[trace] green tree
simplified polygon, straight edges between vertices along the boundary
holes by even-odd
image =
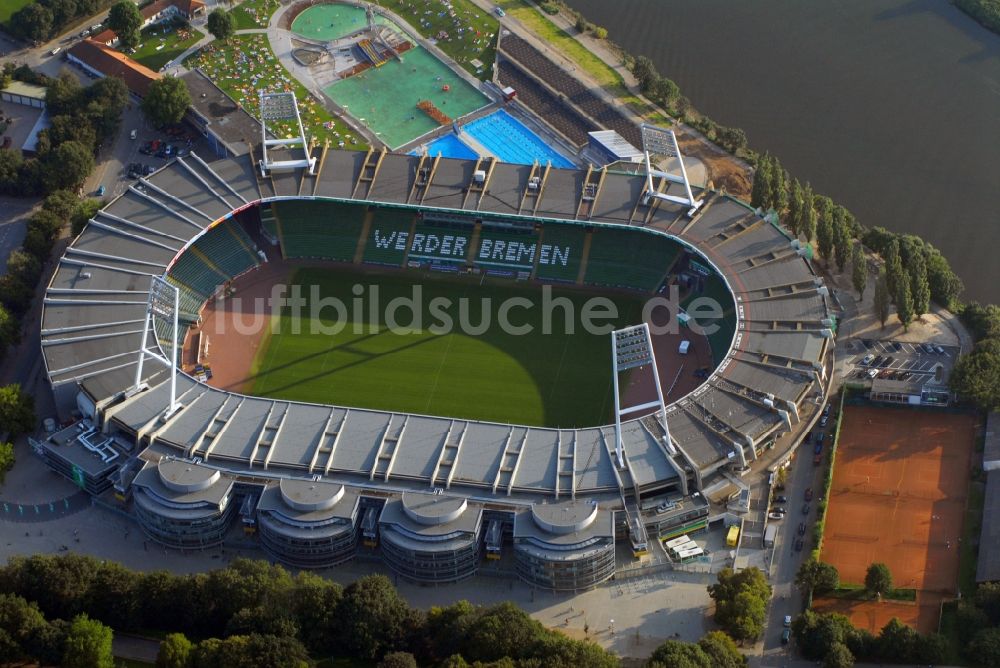
[[[823,668],[851,668],[854,664],[854,657],[846,645],[840,642],[833,644],[823,660]]]
[[[7,271],[22,278],[26,284],[36,284],[40,278],[41,272],[41,265],[38,259],[29,253],[21,249],[16,249],[9,254],[7,266]]]
[[[833,258],[834,246],[835,240],[833,222],[829,213],[824,212],[819,219],[816,231],[817,249],[820,255],[829,263]]]
[[[96,199],[87,199],[82,201],[74,211],[70,219],[71,223],[71,232],[74,237],[78,236],[86,226],[90,219],[94,217],[99,209],[103,206],[102,200]]]
[[[851,255],[852,245],[852,239],[850,227],[847,217],[849,213],[842,207],[835,208],[834,225],[834,255],[838,271],[843,272]]]
[[[666,107],[670,107],[680,94],[680,90],[677,84],[667,77],[659,77],[650,85],[648,93],[653,100]]]
[[[959,395],[971,400],[985,411],[1000,410],[1000,339],[992,338],[980,341],[971,352],[959,358],[949,377],[949,387]],[[990,609],[986,608],[988,615]]]
[[[89,148],[77,141],[65,141],[48,154],[44,161],[43,180],[48,191],[64,188],[74,189],[81,186],[94,167],[94,156]]]
[[[914,307],[909,282],[905,275],[898,281],[896,297],[897,316],[905,331],[906,331],[914,316]]]
[[[839,572],[834,565],[818,561],[814,556],[802,563],[796,575],[795,582],[799,587],[808,592],[822,594],[836,589],[839,585]]]
[[[124,49],[132,49],[138,46],[141,39],[141,30],[143,18],[136,4],[130,0],[118,0],[110,9],[106,23],[110,29],[114,31],[118,38],[120,46]]]
[[[84,613],[74,618],[70,626],[66,639],[62,665],[68,668],[113,668],[112,643],[112,630],[100,622],[89,618]]]
[[[0,442],[0,485],[5,481],[5,476],[13,467],[15,463],[15,454],[14,445],[9,442]]]
[[[865,254],[863,245],[859,242],[853,244],[851,252],[852,276],[852,283],[855,290],[857,291],[859,300],[862,298],[868,282],[868,272],[867,259]]]
[[[49,194],[43,202],[43,208],[64,221],[68,221],[75,210],[80,203],[80,199],[70,190],[58,190]]]
[[[77,76],[67,70],[63,70],[46,88],[46,108],[51,117],[61,115],[70,115],[76,112],[81,105],[83,93],[83,88]]]
[[[967,649],[967,654],[976,664],[985,668],[1000,665],[1000,628],[993,627],[980,630],[974,637]]]
[[[891,572],[887,565],[881,562],[875,562],[868,567],[865,578],[865,587],[868,592],[874,595],[882,595],[889,594],[893,589],[893,585]]]
[[[882,326],[884,328],[889,316],[890,306],[890,295],[888,285],[888,273],[884,267],[880,269],[876,282],[874,296],[874,311]]]
[[[789,192],[788,212],[785,218],[786,224],[790,231],[797,237],[801,231],[799,227],[802,221],[803,210],[803,192],[801,184],[797,178],[792,180]]]
[[[894,617],[882,628],[876,642],[876,652],[878,657],[884,660],[894,662],[912,662],[917,637],[919,634],[912,628],[902,623],[899,619]]]
[[[812,203],[813,199],[811,187],[807,184],[803,194],[802,218],[799,232],[806,240],[811,242],[816,236],[818,224],[818,215]]]
[[[20,339],[20,324],[17,318],[2,304],[0,304],[0,359],[2,359],[6,351],[9,346],[17,343]]]
[[[387,653],[379,663],[377,668],[417,668],[417,664],[416,660],[412,654],[408,652],[395,651]]]
[[[11,32],[17,36],[31,41],[38,42],[44,41],[51,35],[53,27],[53,14],[48,8],[37,2],[32,2],[12,15],[9,23]]]
[[[415,623],[414,613],[385,576],[378,575],[361,578],[345,589],[337,614],[342,645],[355,656],[372,660],[382,655],[387,651],[399,646]]]
[[[962,281],[954,272],[946,259],[934,248],[927,253],[926,259],[929,285],[932,299],[937,303],[947,308],[951,306],[953,301],[960,295],[964,288]]]
[[[595,26],[593,31],[593,35],[596,39],[600,40],[604,40],[608,38],[608,33],[607,29],[601,26]]]
[[[640,56],[634,59],[632,67],[632,72],[639,84],[640,88],[644,93],[648,92],[654,82],[660,78],[656,68],[651,59],[645,56]]]
[[[780,215],[788,206],[788,176],[786,171],[781,164],[777,157],[771,155],[771,162],[769,172],[768,195],[768,200],[769,208],[774,208]]]
[[[13,437],[30,431],[34,428],[36,420],[34,409],[34,399],[30,394],[23,392],[17,383],[0,387],[0,432],[7,432]]]
[[[143,110],[149,119],[156,125],[165,125],[180,122],[191,102],[190,95],[185,82],[181,79],[169,75],[161,78],[151,83],[147,94],[141,104]]]
[[[884,257],[887,274],[887,283],[890,296],[894,301],[898,293],[898,284],[904,275],[903,267],[900,252],[900,245],[897,239],[893,238],[889,243]]]
[[[698,645],[710,659],[712,668],[742,668],[747,665],[747,659],[739,651],[736,644],[731,637],[720,631],[711,631],[698,641]]]
[[[754,567],[737,572],[727,568],[717,573],[717,583],[709,586],[709,593],[716,605],[715,619],[722,629],[738,640],[754,640],[762,633],[766,616],[766,603],[770,597],[771,588],[762,572]]]
[[[193,645],[183,633],[171,633],[166,636],[163,641],[161,641],[156,660],[156,668],[189,668]]]
[[[215,8],[209,15],[207,21],[207,29],[218,41],[227,41],[235,33],[235,19],[230,13],[221,8]]]
[[[770,203],[770,189],[772,177],[771,172],[771,162],[769,154],[765,154],[758,162],[754,175],[751,193],[751,199],[750,203],[752,207],[766,210]]]
[[[914,318],[918,319],[928,312],[930,305],[930,289],[927,275],[926,262],[922,253],[918,252],[913,256],[908,264]]]
[[[668,668],[713,668],[712,657],[707,654],[699,645],[675,640],[668,640],[655,649],[650,658],[646,668],[650,668],[654,666]]]

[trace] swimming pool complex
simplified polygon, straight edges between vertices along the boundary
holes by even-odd
[[[459,139],[456,135],[450,133],[439,138],[427,145],[427,154],[432,157],[442,156],[447,158],[470,159],[475,159],[479,157],[476,151],[471,148]]]
[[[484,106],[490,101],[476,88],[421,46],[415,46],[401,54],[401,60],[391,59],[379,67],[372,67],[358,74],[336,82],[324,89],[325,93],[352,116],[365,124],[391,148],[397,148],[441,125],[416,105],[426,100],[449,118],[456,119]],[[351,34],[365,25],[364,9],[343,5],[316,5],[302,12],[292,24],[292,31],[305,37],[329,40]],[[393,26],[401,35],[405,35],[403,29]],[[383,17],[384,24],[395,25]]]
[[[575,164],[551,147],[521,122],[502,109],[494,113],[471,122],[462,127],[463,131],[502,161],[521,164],[533,164],[535,160],[544,165],[548,160],[554,168],[574,168]]]

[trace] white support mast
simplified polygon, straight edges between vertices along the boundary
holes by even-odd
[[[687,214],[690,218],[702,206],[703,200],[696,200],[693,194],[682,155],[674,131],[643,123],[641,130],[644,157],[647,175],[647,186],[643,203],[647,205],[652,198],[683,205],[689,207]],[[684,197],[659,192],[654,182],[654,176],[684,186]],[[680,176],[653,167],[651,156],[676,159],[679,166]]]
[[[179,289],[159,276],[152,276],[148,298],[141,345],[134,384],[129,393],[134,394],[146,388],[143,379],[144,363],[147,357],[166,366],[170,375],[169,403],[164,418],[172,415],[181,406],[177,401],[176,383],[179,328]],[[163,344],[156,329],[154,318],[159,318],[169,326],[169,351],[166,355],[162,353]],[[150,329],[158,345],[150,347],[149,338]]]
[[[274,171],[290,171],[296,169],[306,169],[313,175],[316,158],[311,156],[294,93],[271,93],[260,91],[260,114],[262,137],[262,159],[259,166],[263,177],[267,177]],[[298,130],[298,135],[290,138],[268,138],[269,123],[282,121],[291,122]],[[301,145],[304,157],[300,159],[284,160],[273,160],[268,151],[271,147],[281,147]]]
[[[623,415],[653,409],[660,420],[665,432],[667,443],[671,442],[666,420],[664,399],[648,324],[643,323],[612,332],[612,341],[613,383],[615,410],[615,450],[618,467],[624,467],[624,451],[621,430],[621,419]],[[618,382],[619,374],[623,371],[648,365],[651,367],[657,396],[656,400],[633,406],[622,408]]]

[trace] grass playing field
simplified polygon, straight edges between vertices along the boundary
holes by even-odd
[[[553,309],[551,334],[544,334],[540,289],[506,282],[481,285],[478,278],[429,276],[418,280],[412,273],[374,272],[362,276],[355,271],[305,268],[297,271],[291,284],[301,286],[306,297],[314,284],[321,298],[337,297],[349,308],[343,329],[335,334],[313,332],[307,306],[296,335],[290,308],[280,314],[280,326],[262,345],[253,366],[253,394],[292,400],[563,428],[606,424],[613,413],[609,334],[586,334],[580,326],[581,306],[592,295],[566,290],[553,291],[553,297],[567,297],[576,313],[574,334],[565,334],[565,309]],[[409,334],[390,331],[383,316],[373,329],[367,301],[361,317],[354,318],[352,287],[355,283],[378,287],[382,314],[392,299],[411,296],[412,286],[419,282],[423,291],[422,328]],[[524,335],[506,334],[496,326],[501,301],[515,297],[531,299],[533,306],[512,308],[508,319],[515,325],[532,325],[532,333]],[[641,301],[616,295],[617,317],[600,321],[620,327],[638,323],[641,315]],[[444,312],[454,321],[480,325],[489,314],[491,326],[481,334],[431,332],[430,325],[441,321]],[[317,318],[323,326],[331,327],[338,317],[334,308],[326,308]],[[447,308],[435,309],[435,297],[452,300]],[[411,311],[402,309],[396,321],[409,324]],[[464,319],[459,304],[460,298],[469,299]]]

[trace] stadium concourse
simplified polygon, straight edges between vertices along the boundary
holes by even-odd
[[[737,475],[823,401],[833,332],[827,292],[796,241],[733,198],[708,190],[698,211],[646,195],[647,175],[613,170],[579,170],[374,152],[316,149],[315,174],[300,168],[262,176],[254,155],[206,163],[195,155],[175,159],[103,208],[61,257],[45,297],[41,346],[57,403],[83,419],[35,446],[54,469],[134,513],[147,535],[165,546],[187,549],[218,545],[237,518],[275,559],[303,567],[324,567],[352,558],[361,550],[376,550],[399,575],[416,581],[447,582],[471,575],[489,558],[535,586],[557,590],[585,589],[615,574],[615,541],[667,538],[706,527],[711,509],[702,492],[724,476]],[[171,406],[172,373],[147,361],[136,379],[147,314],[151,313],[160,350],[170,359],[171,326],[150,277],[160,277],[180,289],[178,317],[183,325],[197,324],[202,307],[227,281],[258,268],[274,250],[268,236],[289,255],[307,254],[348,263],[441,266],[441,249],[415,251],[418,219],[467,235],[465,269],[493,271],[480,252],[504,239],[511,278],[557,280],[651,292],[658,290],[677,254],[636,255],[628,249],[678,247],[687,259],[689,284],[732,305],[720,336],[711,341],[717,365],[702,384],[658,413],[622,422],[620,459],[614,426],[555,429],[269,399],[226,392],[181,372],[175,376],[177,405]],[[511,250],[511,232],[519,230],[556,246],[588,248],[587,261],[570,267],[553,247],[530,255]],[[368,210],[363,217],[342,217],[336,229],[313,216],[288,214],[320,205]],[[401,243],[364,245],[376,216],[384,233],[410,231]],[[657,178],[657,193],[669,193],[680,186]]]

